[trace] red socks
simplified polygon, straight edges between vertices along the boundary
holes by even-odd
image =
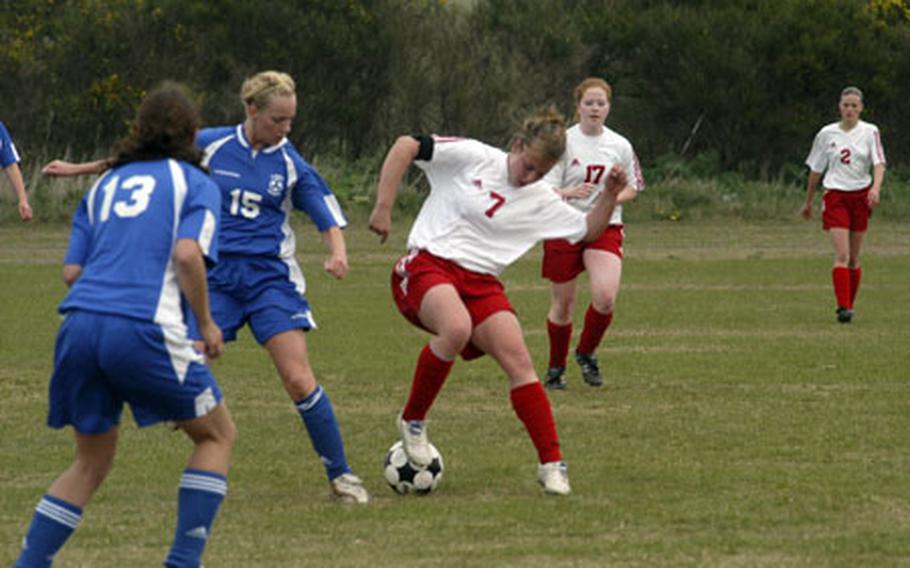
[[[845,267],[835,267],[832,271],[832,277],[835,295],[838,307],[852,309],[851,279],[850,270]]]
[[[582,353],[590,354],[595,352],[603,337],[613,318],[613,311],[607,314],[603,314],[595,310],[593,305],[589,305],[585,315],[585,323],[576,351]]]
[[[529,434],[538,454],[539,463],[545,463],[562,460],[558,436],[549,400],[540,382],[536,381],[511,390],[510,397],[513,408]]]
[[[850,279],[850,307],[852,308],[859,288],[862,274],[862,270],[861,267],[858,267],[854,269],[849,269]]]
[[[408,400],[404,408],[402,417],[405,421],[418,420],[424,420],[429,410],[443,386],[455,361],[444,361],[434,354],[428,343],[420,353],[414,375]]]
[[[565,325],[556,324],[547,319],[547,330],[549,338],[550,350],[549,368],[559,367],[564,368],[567,366],[567,360],[573,327],[571,322]]]

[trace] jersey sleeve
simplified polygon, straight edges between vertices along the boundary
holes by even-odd
[[[628,185],[632,187],[637,191],[643,191],[645,186],[643,175],[638,158],[630,142],[626,143],[623,150],[623,161],[622,166],[625,170],[628,181]]]
[[[217,234],[220,224],[221,194],[216,184],[200,171],[191,166],[182,163],[187,175],[187,196],[182,207],[177,232],[177,239],[190,239],[198,242],[203,254],[209,263],[215,263],[218,259],[218,243]]]
[[[15,146],[4,124],[0,121],[0,166],[4,169],[11,165],[19,162],[20,158]]]
[[[806,159],[805,163],[813,172],[820,173],[824,172],[827,166],[827,159],[825,155],[825,145],[824,141],[825,137],[823,132],[819,132],[815,138],[809,155]]]
[[[542,186],[547,189],[545,198],[535,217],[535,223],[541,233],[537,236],[540,240],[559,239],[565,239],[574,244],[582,240],[587,233],[587,226],[586,213],[582,212],[568,204],[555,192],[548,186]]]
[[[886,163],[886,160],[883,146],[881,141],[880,132],[877,127],[873,126],[872,130],[870,154],[872,158],[872,164],[877,165]]]
[[[292,202],[295,208],[307,214],[320,232],[336,227],[343,228],[347,226],[347,221],[335,196],[322,176],[315,169],[303,162],[299,167],[300,174],[292,190]]]
[[[64,264],[84,266],[89,254],[91,242],[91,226],[88,213],[88,207],[87,202],[89,193],[87,193],[80,202],[74,214],[73,218],[68,247],[64,259]]]

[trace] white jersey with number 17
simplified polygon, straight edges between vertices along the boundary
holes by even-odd
[[[549,186],[539,182],[519,187],[510,184],[508,174],[508,153],[475,140],[435,136],[431,159],[414,162],[427,174],[431,189],[412,227],[408,241],[408,249],[423,249],[439,257],[450,260],[468,270],[497,276],[541,239],[564,238],[576,243],[586,235],[587,227],[585,215],[563,202]]]
[[[589,211],[594,205],[598,197],[604,190],[607,176],[614,165],[619,164],[625,171],[628,177],[628,185],[637,191],[644,190],[644,181],[638,159],[631,144],[625,137],[606,127],[601,134],[594,136],[587,135],[582,132],[580,126],[576,124],[568,129],[566,135],[566,151],[560,160],[544,178],[544,182],[555,188],[562,188],[587,183],[595,185],[591,195],[586,198],[568,198],[567,203],[582,211]],[[616,205],[611,216],[610,225],[622,224],[622,205]]]

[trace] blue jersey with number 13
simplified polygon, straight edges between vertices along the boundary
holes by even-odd
[[[204,255],[212,262],[217,261],[218,252],[216,236],[220,211],[220,191],[203,171],[185,162],[169,159],[126,163],[106,172],[85,195],[75,215],[65,262],[82,266],[82,273],[58,309],[63,313],[73,309],[120,315],[164,325],[184,325],[184,310],[172,260],[173,252],[177,239],[197,240]]]

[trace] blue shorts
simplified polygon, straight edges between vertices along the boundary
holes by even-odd
[[[213,410],[222,399],[222,394],[214,377],[182,329],[164,328],[157,324],[115,315],[76,310],[68,312],[58,332],[55,349],[54,369],[49,388],[49,408],[47,424],[55,429],[70,425],[83,434],[105,433],[120,422],[124,401],[129,403],[136,423],[141,427],[164,421],[184,421],[202,416]]]
[[[293,329],[302,329],[307,331],[316,327],[308,302],[304,296],[305,284],[302,272],[294,259],[284,260],[276,258],[235,255],[222,255],[219,261],[209,273],[208,280],[211,312],[216,323],[221,328],[225,341],[235,340],[238,330],[248,323],[257,341],[262,344],[275,335]],[[190,337],[201,338],[193,317],[189,317]]]

